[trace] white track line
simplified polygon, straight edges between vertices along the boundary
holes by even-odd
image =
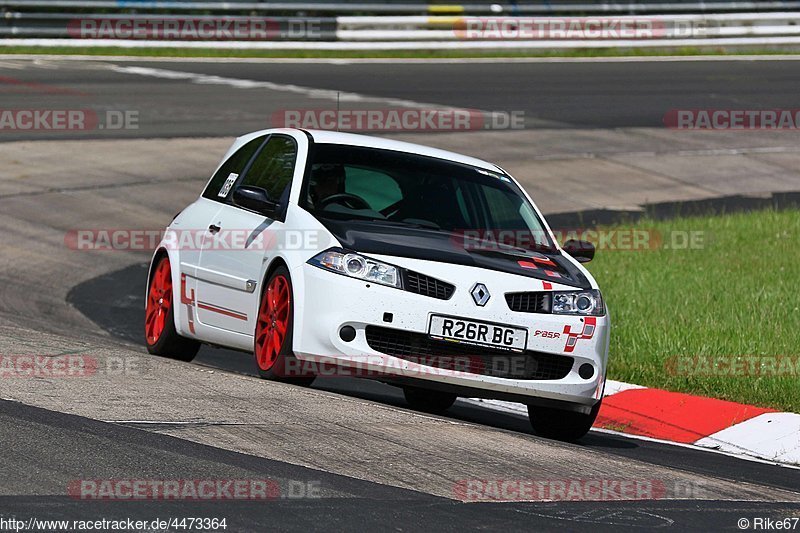
[[[201,85],[223,85],[241,89],[263,89],[296,94],[313,99],[347,102],[372,102],[394,107],[417,108],[458,109],[453,107],[401,99],[371,96],[358,93],[306,87],[292,84],[282,84],[266,81],[261,81],[171,70],[133,66],[109,65],[109,69],[118,73],[135,75],[172,80],[178,80]]]
[[[266,81],[262,81],[164,69],[134,66],[124,66],[113,64],[108,64],[109,69],[118,73],[152,77],[163,79],[184,81],[200,85],[222,85],[242,89],[263,89],[296,94],[312,99],[320,99],[338,103],[376,103],[383,106],[419,109],[451,110],[461,110],[462,108],[438,104],[420,102],[404,99],[373,96],[352,92],[313,88],[291,84],[282,84]],[[470,112],[482,113],[491,122],[495,115],[506,115],[501,111],[493,111],[469,108]],[[548,124],[556,124],[554,121]]]

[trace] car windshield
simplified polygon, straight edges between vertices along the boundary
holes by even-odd
[[[483,243],[487,246],[475,246],[473,250],[491,250],[502,253],[524,253],[528,251],[550,251],[553,245],[538,216],[517,185],[503,173],[456,162],[404,152],[333,144],[316,144],[312,150],[310,167],[300,205],[322,219],[367,221],[377,226],[402,225],[426,230],[458,234],[473,243]]]

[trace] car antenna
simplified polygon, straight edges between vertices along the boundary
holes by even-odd
[[[340,91],[337,91],[337,95],[336,122],[336,131],[339,132],[340,111]]]

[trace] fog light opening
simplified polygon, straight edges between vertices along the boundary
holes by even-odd
[[[583,379],[587,380],[594,376],[594,366],[588,363],[583,363],[579,368],[579,376]]]
[[[346,342],[349,342],[355,339],[356,335],[356,330],[351,326],[347,325],[342,327],[339,331],[339,335],[342,340]]]

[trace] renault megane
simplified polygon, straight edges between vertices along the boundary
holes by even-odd
[[[602,401],[609,342],[609,319],[598,285],[582,264],[594,256],[592,244],[572,240],[560,245],[530,197],[506,171],[490,162],[418,145],[340,132],[272,129],[244,135],[235,141],[199,197],[174,218],[154,254],[149,273],[146,307],[146,341],[149,352],[190,361],[203,343],[252,352],[261,377],[304,385],[331,367],[400,386],[412,408],[442,413],[460,396],[504,399],[527,404],[532,426],[542,436],[573,440],[589,431]]]

